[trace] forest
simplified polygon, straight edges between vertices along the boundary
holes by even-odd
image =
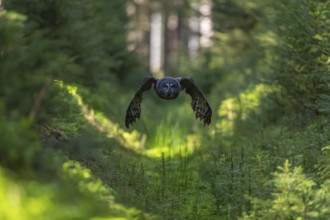
[[[46,220],[161,219],[288,220],[330,220],[330,0],[100,0],[0,0],[0,220]],[[192,98],[183,90],[175,100],[161,100],[153,90],[143,93],[140,118],[129,128],[125,128],[125,118],[128,106],[143,80],[147,75],[159,79],[165,76],[192,78],[213,109],[212,121],[208,126],[196,118],[191,106]]]

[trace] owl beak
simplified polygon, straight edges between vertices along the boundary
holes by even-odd
[[[167,88],[165,96],[168,98],[173,98],[174,97],[174,93],[172,92],[171,87],[174,85],[172,83],[168,84],[170,83],[167,83],[165,84]]]
[[[166,89],[167,94],[171,93],[171,91],[170,87],[171,89],[170,84],[166,83],[166,85],[165,83],[166,87],[167,91]]]
[[[172,93],[171,87],[172,89],[173,85],[172,82],[171,84],[166,84],[168,89],[168,91],[170,91]]]

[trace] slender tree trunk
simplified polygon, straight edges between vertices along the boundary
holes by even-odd
[[[169,71],[169,59],[170,47],[169,49],[170,43],[168,25],[169,14],[169,10],[168,6],[166,2],[164,2],[164,10],[165,8],[163,15],[164,19],[163,20],[163,39],[164,37],[163,44],[163,48],[164,48],[162,52],[163,52],[163,71],[166,73],[170,72]]]

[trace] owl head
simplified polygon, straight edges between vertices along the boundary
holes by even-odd
[[[159,80],[158,80],[155,86],[155,90],[158,96],[164,99],[173,99],[177,98],[181,90],[181,88],[179,80],[175,78],[167,77],[165,77]]]

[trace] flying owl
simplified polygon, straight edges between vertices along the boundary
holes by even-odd
[[[157,95],[161,98],[168,100],[177,98],[181,90],[185,90],[192,98],[191,106],[196,116],[196,120],[198,118],[203,121],[205,125],[209,125],[211,122],[212,113],[212,109],[203,95],[194,82],[191,78],[177,77],[179,78],[170,77],[166,77],[159,79],[154,78],[149,76],[144,79],[141,85],[131,101],[128,107],[125,120],[125,124],[127,128],[132,124],[138,119],[140,118],[141,110],[141,104],[144,92],[150,90],[152,85]]]

